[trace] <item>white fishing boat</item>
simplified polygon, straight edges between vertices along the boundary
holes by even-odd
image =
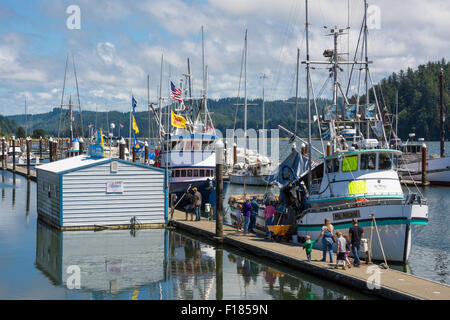
[[[335,230],[347,234],[353,218],[358,218],[358,223],[364,230],[364,236],[369,239],[369,253],[372,259],[400,262],[407,262],[410,253],[412,238],[411,228],[416,225],[426,225],[428,220],[428,204],[419,189],[406,193],[402,190],[398,173],[398,158],[402,152],[394,149],[390,149],[382,122],[381,114],[377,99],[371,104],[369,100],[369,64],[367,50],[367,4],[364,0],[364,18],[362,27],[365,61],[345,61],[338,51],[339,37],[344,34],[344,29],[328,28],[329,34],[334,41],[334,48],[324,51],[325,61],[309,61],[309,44],[306,40],[307,48],[306,52],[307,92],[309,128],[308,145],[311,146],[312,126],[312,110],[311,99],[314,102],[318,131],[322,144],[322,157],[317,164],[313,162],[311,156],[311,148],[308,148],[307,166],[297,173],[293,170],[280,169],[291,173],[290,177],[286,176],[281,186],[277,211],[288,216],[296,215],[296,234],[301,242],[308,234],[313,240],[319,237],[326,218],[330,220]],[[323,109],[323,114],[319,115],[313,90],[311,90],[310,66],[316,64],[324,66],[330,71],[332,82],[333,104]],[[341,65],[352,65],[365,74],[365,102],[350,103],[338,79],[338,75],[342,70]],[[309,26],[308,19],[308,9],[306,5],[306,34],[308,39]],[[314,246],[319,249],[323,248],[320,240]],[[325,152],[324,140],[328,140],[329,146]],[[355,58],[359,50],[357,45]]]

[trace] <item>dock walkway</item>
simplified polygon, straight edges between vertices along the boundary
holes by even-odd
[[[27,169],[26,165],[24,166],[20,166],[16,165],[15,173],[21,175],[25,177],[27,177]],[[30,170],[30,178],[32,181],[36,181],[37,178],[35,170]],[[13,166],[9,164],[7,166],[7,170],[13,172]],[[1,167],[1,163],[0,165],[0,169],[4,169]]]
[[[246,235],[232,227],[223,225],[223,243],[258,256],[274,260],[278,262],[355,289],[366,294],[373,295],[387,299],[450,300],[450,286],[391,269],[378,268],[374,265],[362,264],[360,268],[353,267],[346,270],[336,269],[329,262],[321,262],[323,251],[313,250],[311,262],[307,262],[305,250],[297,244],[289,243],[278,243],[252,234]],[[185,213],[175,209],[173,217],[169,224],[185,231],[212,239],[215,235],[215,221],[209,221],[203,218],[199,221],[185,221]],[[379,278],[379,288],[374,287],[374,281]]]

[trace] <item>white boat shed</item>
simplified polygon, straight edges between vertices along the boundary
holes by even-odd
[[[39,219],[63,230],[95,229],[104,227],[117,228],[127,228],[133,225],[137,227],[153,227],[167,223],[168,201],[167,190],[164,189],[165,170],[158,168],[114,158],[94,158],[86,155],[82,155],[42,165],[36,167],[37,175],[37,206]]]

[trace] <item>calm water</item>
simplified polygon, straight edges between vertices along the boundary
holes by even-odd
[[[216,250],[212,243],[205,243],[205,239],[195,239],[191,236],[164,229],[150,230],[139,230],[134,233],[129,230],[59,232],[37,221],[36,200],[36,184],[9,172],[0,171],[0,299],[177,299],[363,299],[370,298],[346,288],[276,264],[243,254],[227,247],[222,250]],[[66,284],[73,278],[71,266],[79,266],[81,289],[69,289]]]

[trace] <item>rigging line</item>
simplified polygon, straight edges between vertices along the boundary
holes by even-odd
[[[238,110],[239,106],[240,94],[240,90],[242,77],[242,73],[244,61],[245,48],[243,48],[241,62],[240,75],[239,80],[237,97],[236,102],[236,107],[234,121],[233,132],[233,136],[236,128]]]
[[[361,25],[360,31],[354,56],[353,61],[356,61],[356,59],[360,42],[361,41],[361,37],[365,23],[365,16]],[[346,95],[348,95],[348,92],[350,87],[350,83],[355,65],[352,65],[349,76],[348,83],[346,91]]]
[[[291,23],[291,19],[292,21],[298,9],[297,10],[298,1],[293,0],[291,4],[289,16],[287,22],[288,20],[283,36],[282,45],[280,48],[279,57],[277,61],[277,66],[275,70],[276,70],[277,77],[275,78],[274,79],[273,85],[270,89],[270,96],[273,96],[274,90],[275,92],[278,87],[278,86],[280,78],[282,59],[281,60],[284,50],[285,52],[285,44],[288,42],[291,26],[295,24],[296,23]]]

